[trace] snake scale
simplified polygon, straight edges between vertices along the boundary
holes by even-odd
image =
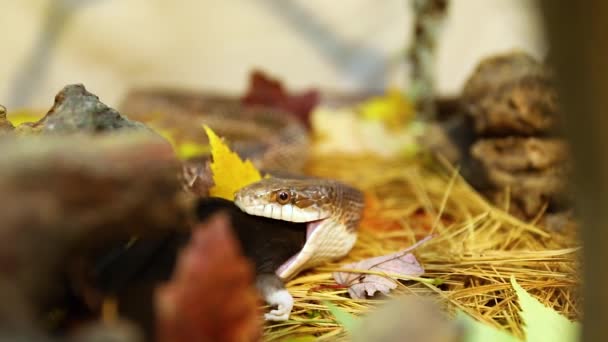
[[[201,124],[206,124],[226,140],[241,157],[250,159],[257,167],[273,176],[240,189],[235,195],[234,204],[244,212],[251,215],[292,222],[306,223],[306,239],[301,250],[283,263],[274,273],[284,281],[313,266],[345,256],[356,242],[358,226],[362,215],[364,202],[362,193],[355,188],[335,180],[304,177],[302,170],[308,157],[310,140],[308,132],[304,125],[293,116],[284,112],[263,107],[244,107],[236,99],[217,96],[204,96],[199,93],[180,91],[143,89],[129,92],[120,110],[131,118],[147,122],[151,113],[159,113],[157,125],[179,127],[181,138],[207,144],[206,137],[202,133]],[[190,180],[199,178],[207,181],[211,178],[208,157],[189,162],[185,172]],[[288,317],[291,305],[280,309],[286,298],[272,299],[277,293],[267,296],[267,301],[279,304],[279,314],[266,319],[282,320]]]

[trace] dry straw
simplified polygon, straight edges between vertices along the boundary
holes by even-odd
[[[339,179],[359,187],[366,195],[366,209],[357,244],[346,259],[305,272],[286,285],[296,301],[290,321],[266,325],[265,340],[274,341],[292,337],[313,335],[321,340],[342,340],[348,337],[324,304],[329,302],[347,312],[357,315],[364,315],[393,296],[413,294],[434,296],[444,303],[449,312],[458,307],[476,318],[493,326],[508,330],[518,336],[523,335],[514,292],[509,283],[510,276],[514,275],[519,283],[539,300],[570,318],[580,318],[577,289],[580,280],[577,271],[577,242],[572,231],[548,232],[535,223],[538,219],[530,223],[524,222],[506,213],[508,202],[503,209],[494,207],[459,177],[457,171],[448,167],[425,167],[421,161],[383,160],[373,157],[313,157],[308,172],[313,175]],[[338,287],[330,274],[343,264],[400,250],[431,233],[436,236],[414,252],[426,270],[422,280],[391,276],[399,285],[389,297],[361,300],[354,300],[349,297],[346,289]]]

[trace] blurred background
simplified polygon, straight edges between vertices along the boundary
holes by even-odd
[[[25,107],[48,108],[54,95],[67,83],[82,83],[110,106],[115,106],[130,86],[176,86],[239,93],[245,90],[249,73],[253,68],[259,68],[286,81],[291,88],[315,87],[343,91],[380,90],[389,85],[404,85],[407,73],[404,56],[411,36],[411,10],[409,1],[385,0],[380,4],[375,0],[326,1],[318,0],[206,0],[0,0],[2,30],[0,34],[3,61],[0,65],[0,102],[10,109]],[[541,60],[547,52],[536,0],[469,0],[452,2],[438,48],[438,89],[440,96],[457,94],[466,78],[480,59],[492,53],[521,48]]]

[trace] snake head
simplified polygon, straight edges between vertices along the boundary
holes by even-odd
[[[363,206],[362,194],[357,190],[346,185],[335,181],[318,179],[293,179],[267,178],[242,188],[235,193],[235,204],[242,210],[251,215],[293,222],[307,223],[306,241],[301,251],[288,260],[276,270],[277,275],[286,280],[303,270],[331,260],[339,258],[347,254],[355,243],[357,235],[356,230],[360,219]]]
[[[333,191],[321,182],[314,180],[267,178],[243,188],[235,193],[235,204],[248,214],[292,222],[312,222],[328,218],[332,213],[332,200],[331,196]]]

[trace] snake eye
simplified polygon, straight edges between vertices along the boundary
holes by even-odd
[[[277,199],[278,203],[283,204],[284,204],[288,203],[291,198],[291,196],[289,192],[285,191],[279,191],[277,195]]]

